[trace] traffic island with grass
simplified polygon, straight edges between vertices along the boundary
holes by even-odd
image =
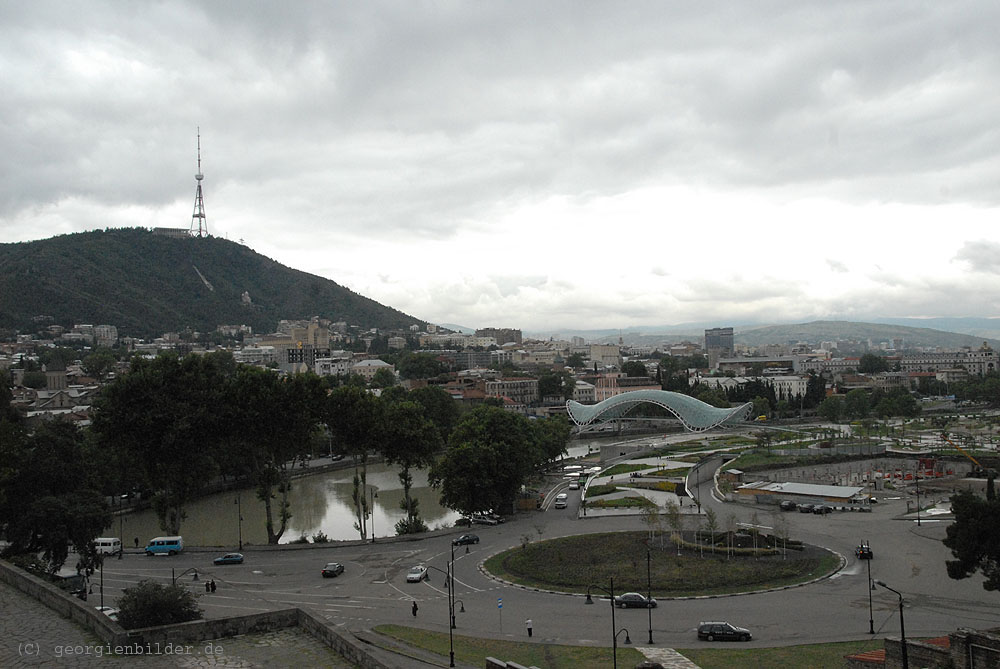
[[[499,553],[485,561],[484,568],[499,578],[528,587],[572,593],[585,593],[589,584],[607,582],[613,577],[617,592],[635,591],[647,592],[646,571],[647,541],[650,549],[650,579],[653,596],[661,598],[727,594],[764,590],[807,582],[834,573],[840,567],[840,558],[826,549],[798,544],[799,550],[777,551],[754,555],[752,550],[738,549],[713,553],[689,542],[681,545],[680,552],[669,536],[658,535],[649,542],[649,533],[632,531],[571,536],[531,543]]]

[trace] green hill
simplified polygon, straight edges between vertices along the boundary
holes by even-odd
[[[68,326],[78,323],[117,325],[120,334],[146,337],[189,328],[205,332],[221,324],[248,324],[257,332],[274,332],[280,319],[297,319],[318,316],[362,326],[389,329],[406,327],[424,322],[355,293],[327,279],[288,268],[239,244],[215,237],[198,238],[157,235],[145,229],[120,229],[72,234],[31,242],[0,244],[0,328],[35,331],[41,315],[51,317],[55,323]],[[249,307],[241,298],[245,291],[251,298]]]

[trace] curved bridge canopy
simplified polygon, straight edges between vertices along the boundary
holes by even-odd
[[[566,401],[567,412],[576,425],[585,426],[593,423],[618,419],[638,404],[647,403],[658,405],[673,414],[689,431],[700,432],[719,427],[734,426],[749,419],[753,411],[753,403],[748,403],[732,408],[717,408],[690,396],[675,392],[659,390],[637,390],[619,394],[593,405],[584,405],[572,400]]]

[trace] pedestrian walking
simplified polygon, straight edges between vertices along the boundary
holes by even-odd
[[[216,592],[216,584],[213,578],[210,582],[210,589],[213,594]]]
[[[210,587],[210,581],[206,581],[205,584],[205,589],[206,593],[209,593],[211,588]]]
[[[140,538],[136,537],[134,539],[135,548],[138,548],[139,546],[139,539]]]
[[[528,618],[525,622],[528,638],[532,637],[533,631],[532,620]]]
[[[414,600],[412,604],[412,614],[415,618],[417,616],[418,608],[417,602]]]

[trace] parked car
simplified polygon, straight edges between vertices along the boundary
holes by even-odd
[[[244,561],[244,556],[239,553],[229,553],[216,558],[212,561],[215,565],[238,564],[242,564]]]
[[[416,565],[409,570],[406,577],[406,582],[419,582],[428,578],[428,568],[423,565]]]
[[[799,504],[798,509],[800,513],[812,513],[814,508],[814,504]]]
[[[461,517],[455,521],[454,525],[457,527],[470,527],[472,524],[472,519],[468,517]]]
[[[458,545],[479,544],[479,537],[474,534],[463,534],[457,538],[452,541],[452,545]]]
[[[855,550],[856,557],[859,559],[865,559],[869,560],[873,558],[873,551],[867,543],[865,543],[858,546]]]
[[[827,514],[833,511],[832,507],[828,505],[818,504],[813,506],[812,512],[815,514]]]
[[[648,598],[640,593],[632,592],[628,592],[615,597],[614,604],[620,608],[655,608],[657,605],[655,598]]]
[[[341,564],[336,562],[332,562],[326,564],[322,571],[322,577],[336,577],[344,572],[344,566]]]
[[[114,608],[109,606],[97,606],[94,608],[105,614],[110,620],[118,622],[119,609]]]
[[[495,518],[490,515],[481,514],[477,514],[472,517],[472,521],[473,523],[489,525],[497,525],[499,521]]]
[[[796,503],[790,500],[782,500],[779,505],[780,510],[785,511],[794,511],[797,507]]]
[[[723,640],[751,641],[752,635],[748,629],[735,626],[727,622],[700,622],[697,633],[699,639],[708,641]]]

